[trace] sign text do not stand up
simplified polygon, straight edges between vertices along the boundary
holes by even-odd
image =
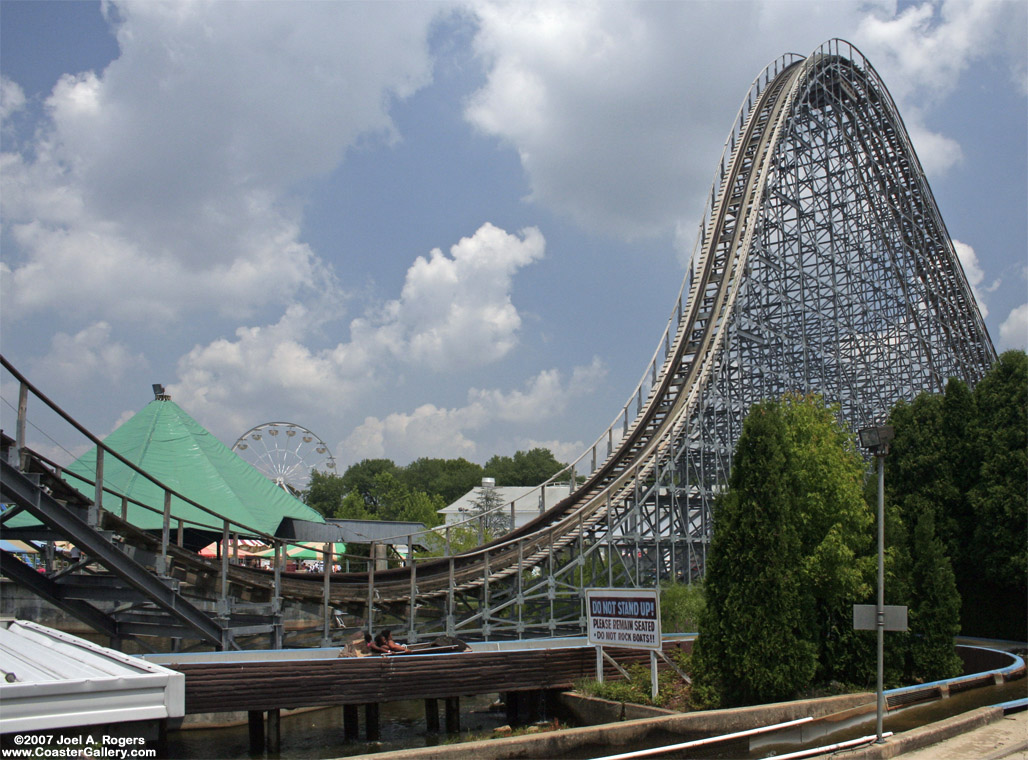
[[[661,650],[661,637],[659,595],[657,589],[587,589],[586,594],[588,617],[588,640],[592,645]]]

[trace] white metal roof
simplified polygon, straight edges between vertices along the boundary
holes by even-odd
[[[517,528],[569,495],[569,486],[565,484],[554,484],[541,489],[536,486],[500,486],[492,489],[500,502],[508,507],[514,503]],[[439,514],[444,516],[447,522],[456,522],[467,517],[467,513],[473,511],[483,491],[482,487],[475,487],[454,502],[438,510]],[[544,502],[540,506],[540,495]]]
[[[0,733],[5,733],[177,717],[184,715],[185,675],[30,621],[0,621],[0,684]]]

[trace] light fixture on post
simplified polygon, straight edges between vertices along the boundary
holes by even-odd
[[[876,457],[883,457],[888,454],[888,446],[894,437],[894,427],[885,425],[887,426],[872,427],[864,428],[858,431],[861,448],[869,449]]]
[[[891,425],[880,426],[864,428],[858,431],[858,435],[861,447],[869,450],[877,460],[878,486],[878,577],[877,602],[874,608],[874,617],[873,626],[868,624],[866,613],[871,611],[870,605],[854,605],[854,626],[858,629],[877,629],[877,705],[876,716],[877,743],[883,743],[884,689],[884,633],[886,629],[886,608],[884,602],[884,460],[889,450],[889,443],[894,439],[894,429]],[[890,619],[889,630],[906,630],[906,608],[902,607],[902,620]]]

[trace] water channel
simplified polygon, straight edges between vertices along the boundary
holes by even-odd
[[[217,729],[196,729],[172,732],[169,737],[169,757],[185,760],[320,760],[438,744],[455,741],[456,737],[426,735],[423,701],[382,703],[380,710],[381,741],[344,741],[342,708],[328,708],[285,716],[281,720],[281,748],[279,753],[249,754],[248,726]],[[660,757],[732,760],[764,758],[874,734],[877,726],[873,703],[869,710],[831,716],[806,725],[721,746],[696,748]],[[893,710],[886,715],[884,730],[898,733],[981,707],[1028,697],[1028,678],[997,685],[978,688],[936,701]],[[483,736],[507,722],[504,710],[491,709],[495,694],[461,699],[461,726],[463,735]],[[685,742],[702,736],[662,732],[637,745],[612,747],[600,744],[582,747],[564,755],[569,760],[600,757],[609,754]]]
[[[169,732],[168,757],[178,760],[254,760],[262,757],[268,760],[319,760],[433,745],[458,740],[445,734],[426,735],[424,702],[419,700],[382,703],[380,707],[380,741],[366,742],[363,710],[359,710],[361,740],[344,740],[342,707],[333,707],[284,715],[281,719],[281,744],[279,753],[250,754],[248,725],[214,729],[197,728]],[[461,698],[461,732],[463,736],[489,734],[493,729],[507,723],[505,710],[490,709],[498,695],[481,695]]]

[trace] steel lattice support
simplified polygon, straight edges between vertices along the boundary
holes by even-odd
[[[755,402],[793,392],[821,394],[853,429],[881,419],[896,401],[924,391],[940,391],[951,375],[975,384],[996,355],[900,116],[880,78],[862,55],[845,42],[830,41],[806,59],[786,55],[762,72],[747,95],[720,162],[687,282],[651,365],[618,420],[574,466],[592,473],[561,519],[549,523],[549,536],[505,578],[486,560],[483,579],[459,591],[469,615],[450,627],[457,634],[500,637],[581,631],[584,591],[591,586],[646,586],[665,578],[692,579],[703,573],[711,529],[711,506],[730,471],[732,454],[747,411]]]

